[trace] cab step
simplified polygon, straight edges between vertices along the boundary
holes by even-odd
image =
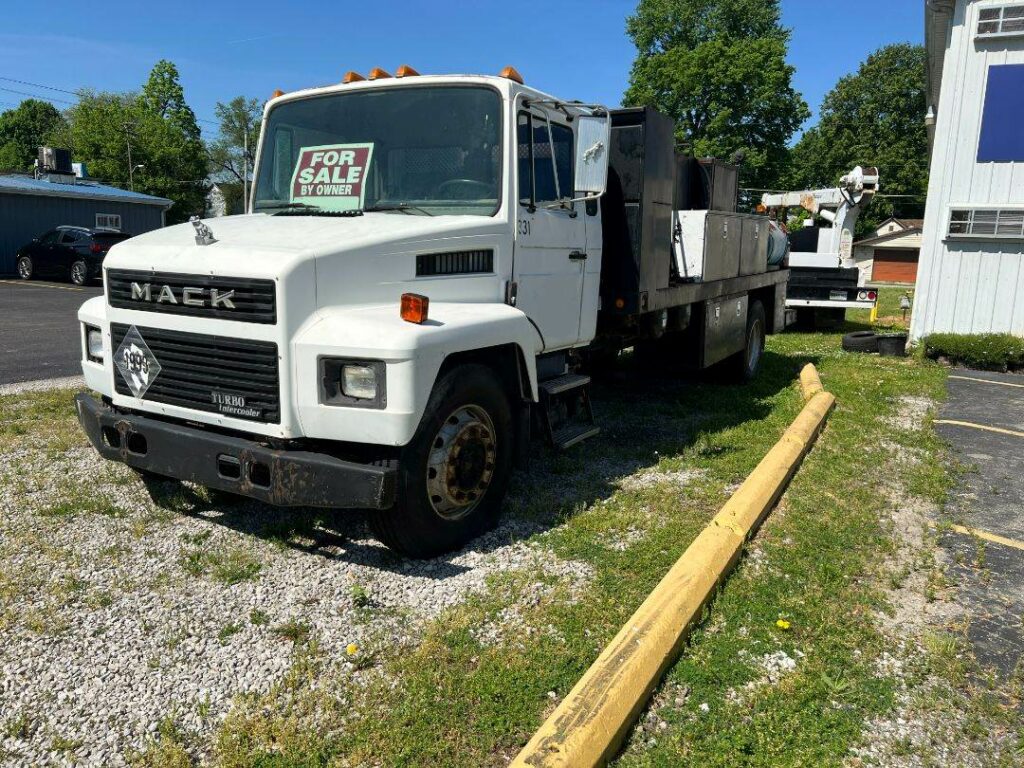
[[[567,373],[539,383],[539,388],[549,395],[558,395],[573,390],[573,389],[586,387],[590,384],[591,380],[590,376],[579,374]]]
[[[567,449],[574,445],[599,434],[601,430],[599,426],[591,424],[570,423],[554,431],[553,436],[554,446],[561,450]]]
[[[599,434],[600,429],[595,423],[589,392],[590,377],[585,375],[566,373],[539,383],[540,401],[538,409],[542,430],[550,445],[560,450],[564,450],[584,440]]]

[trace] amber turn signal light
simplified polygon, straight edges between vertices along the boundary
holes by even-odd
[[[402,319],[408,322],[419,324],[425,323],[428,318],[429,302],[429,298],[422,295],[411,293],[406,293],[401,296],[400,314]]]
[[[374,67],[369,73],[369,80],[373,80],[386,78],[390,78],[391,76],[387,71],[379,67]]]
[[[365,80],[363,76],[357,72],[353,71],[347,71],[343,78],[343,84],[348,84]]]
[[[408,65],[402,64],[396,71],[396,77],[401,78],[411,76],[419,76],[420,73]]]

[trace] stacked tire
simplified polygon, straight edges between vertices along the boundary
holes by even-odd
[[[843,335],[842,348],[848,352],[871,353],[878,353],[885,357],[904,357],[907,353],[906,349],[908,337],[906,333],[898,333],[878,334],[872,331],[858,331]]]

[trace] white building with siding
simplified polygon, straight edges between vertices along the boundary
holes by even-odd
[[[929,85],[929,123],[933,125],[931,171],[911,335],[915,340],[933,332],[979,333],[1007,331],[1024,336],[1024,2],[1005,0],[926,0],[926,39]]]

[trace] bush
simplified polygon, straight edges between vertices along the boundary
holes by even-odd
[[[1008,334],[978,334],[974,335],[940,333],[927,336],[923,341],[923,351],[925,356],[932,359],[945,358],[952,363],[978,369],[1004,371],[1024,368],[1024,338]]]

